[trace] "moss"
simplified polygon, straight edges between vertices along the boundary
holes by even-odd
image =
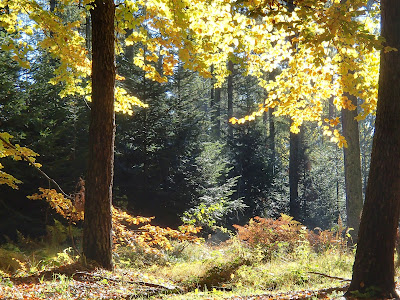
[[[225,283],[229,282],[232,278],[232,274],[234,274],[241,266],[246,265],[250,265],[250,261],[242,258],[237,259],[230,262],[224,262],[217,265],[208,270],[203,277],[199,278],[198,283],[198,287],[206,287],[209,289],[214,287],[218,287]]]

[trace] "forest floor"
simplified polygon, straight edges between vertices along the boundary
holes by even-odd
[[[262,249],[249,249],[237,240],[215,246],[205,244],[180,243],[176,245],[175,250],[162,257],[141,253],[134,253],[131,249],[121,248],[114,254],[115,268],[113,272],[95,268],[84,267],[77,259],[70,247],[59,252],[49,249],[33,252],[28,255],[14,249],[0,248],[0,268],[9,259],[8,268],[10,272],[0,271],[0,299],[154,299],[244,299],[248,300],[265,299],[303,299],[340,298],[349,283],[345,278],[350,278],[353,258],[353,252],[340,249],[328,249],[322,253],[317,253],[302,245],[288,253],[283,249],[266,258]]]
[[[113,272],[104,271],[100,269],[90,270],[79,264],[72,264],[28,276],[3,278],[0,287],[0,299],[28,299],[32,300],[45,299],[244,299],[248,300],[265,299],[309,299],[338,298],[347,289],[347,284],[340,283],[336,280],[330,283],[334,287],[315,289],[305,289],[283,292],[279,290],[262,291],[251,287],[244,287],[238,288],[234,286],[225,287],[216,287],[209,290],[205,289],[201,290],[197,288],[191,291],[186,290],[170,282],[166,282],[164,278],[150,278],[143,273],[120,269]]]
[[[116,244],[113,254],[114,270],[110,271],[83,264],[78,252],[68,245],[67,230],[60,224],[50,228],[48,236],[40,241],[34,241],[21,237],[18,243],[10,242],[0,246],[0,299],[48,300],[61,299],[148,299],[189,300],[206,299],[210,300],[231,299],[243,300],[272,299],[341,299],[350,282],[355,249],[348,246],[348,241],[342,230],[313,232],[307,231],[297,223],[288,226],[281,219],[268,223],[253,223],[249,236],[256,239],[248,239],[239,228],[239,233],[233,234],[227,241],[214,244],[207,242],[171,241],[171,247],[148,250],[139,246]],[[269,228],[273,223],[278,226]],[[81,232],[76,231],[78,238]]]

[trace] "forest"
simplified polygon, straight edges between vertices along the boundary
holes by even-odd
[[[400,4],[394,0],[286,0],[0,0],[0,299],[299,299],[339,298],[398,299],[400,176]]]

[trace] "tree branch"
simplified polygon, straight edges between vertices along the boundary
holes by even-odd
[[[316,272],[314,272],[311,271],[307,273],[312,274],[313,274],[321,276],[328,278],[335,279],[343,281],[347,281],[349,282],[352,280],[340,277],[332,276],[322,273]]]
[[[114,278],[112,278],[98,274],[93,274],[86,272],[79,271],[74,273],[73,276],[77,275],[80,276],[84,276],[92,278],[96,281],[98,281],[101,279],[105,279],[109,281],[115,282],[119,282],[131,284],[135,284],[152,288],[168,290],[169,291],[184,291],[179,287],[175,286],[173,287],[169,287],[162,285],[148,282],[138,281],[125,280]]]
[[[23,153],[16,147],[12,144],[10,143],[2,137],[0,135],[0,140],[8,147],[13,149],[18,152],[21,157],[25,160],[32,166],[44,177],[55,186],[58,191],[65,197],[69,199],[73,199],[72,198],[71,196],[66,194],[55,180],[51,178],[43,171],[38,167],[37,167],[31,159]]]

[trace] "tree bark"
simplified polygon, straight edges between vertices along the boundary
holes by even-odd
[[[290,132],[290,145],[289,168],[289,177],[290,199],[289,206],[290,214],[295,220],[300,221],[301,215],[300,201],[299,200],[298,189],[300,177],[301,153],[300,155],[301,148],[301,133],[297,134]]]
[[[355,229],[350,232],[354,243],[357,243],[357,239],[362,208],[363,204],[362,183],[360,153],[359,133],[358,122],[354,119],[357,115],[357,109],[351,110],[344,109],[342,112],[342,122],[343,134],[346,139],[348,147],[344,147],[344,159],[345,181],[346,201],[347,223],[347,227]],[[351,100],[353,105],[357,106],[357,98],[346,93],[345,95]]]
[[[233,63],[230,59],[228,62],[228,69],[230,72],[230,74],[227,79],[227,86],[228,114],[228,137],[231,141],[233,138],[233,129],[232,125],[229,121],[233,116],[233,85],[234,67]]]
[[[220,119],[221,111],[221,88],[217,87],[219,88],[215,88],[214,94],[215,98],[214,97],[213,116],[213,134],[216,139],[219,139],[221,136],[221,123]]]
[[[220,112],[221,92],[221,88],[217,87],[214,86],[216,82],[214,76],[211,80],[211,95],[210,99],[211,117],[211,133],[213,138],[218,139],[220,138],[220,130],[221,126],[220,121]],[[211,72],[213,75],[214,68],[215,67],[211,66]]]
[[[290,191],[289,208],[290,214],[295,220],[300,221],[301,217],[301,210],[298,192],[298,188],[300,179],[300,171],[301,157],[300,153],[301,149],[301,130],[299,134],[297,134],[290,132],[290,144],[289,167],[289,187]],[[289,0],[287,3],[288,9],[289,12],[293,12],[295,7],[293,0]],[[294,50],[296,48],[295,43],[293,46]]]
[[[115,7],[112,0],[96,0],[91,11],[92,23],[92,94],[91,120],[89,130],[89,158],[86,185],[84,230],[83,235],[83,254],[87,260],[94,261],[104,268],[113,269],[112,258],[112,216],[111,212],[114,153],[115,124],[114,105],[115,64],[114,43],[114,21]]]
[[[275,156],[276,152],[275,139],[276,132],[275,131],[275,124],[273,112],[274,112],[274,108],[269,108],[268,112],[269,126],[269,138],[268,136],[269,142],[269,148],[271,152],[270,159],[270,167],[271,175],[274,176],[275,174],[275,163],[276,159]]]
[[[355,291],[368,294],[369,298],[398,298],[395,288],[394,275],[394,253],[396,232],[399,218],[400,204],[400,76],[400,51],[391,51],[386,53],[382,50],[381,55],[378,99],[375,130],[371,159],[371,165],[364,206],[359,230],[358,245],[354,264],[352,282],[345,296],[352,296]],[[396,0],[381,0],[381,33],[386,41],[386,45],[400,50],[400,2]]]
[[[49,2],[50,6],[50,12],[54,12],[56,5],[56,0],[50,0],[50,4]]]
[[[134,46],[132,45],[128,45],[126,46],[125,47],[125,56],[129,63],[131,64],[133,63],[134,53]],[[131,28],[127,29],[126,30],[125,38],[127,38],[133,33],[133,29],[129,29]]]

